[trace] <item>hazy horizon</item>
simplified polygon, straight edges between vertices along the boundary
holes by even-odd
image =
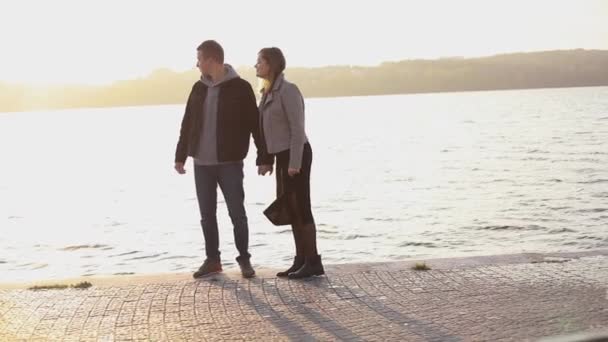
[[[572,1],[541,0],[533,2],[518,1],[504,2],[472,0],[458,2],[434,1],[424,2],[379,0],[370,5],[340,1],[324,3],[314,0],[296,10],[278,1],[269,1],[262,4],[236,1],[217,3],[185,0],[170,4],[139,1],[120,2],[115,0],[82,3],[74,0],[60,0],[49,3],[28,0],[14,3],[0,13],[0,38],[3,42],[3,62],[0,66],[0,82],[33,85],[106,85],[116,81],[145,77],[155,70],[165,68],[177,72],[193,70],[195,62],[195,48],[204,39],[217,39],[226,49],[226,62],[238,67],[253,66],[258,49],[265,46],[279,46],[285,51],[289,67],[313,67],[343,65],[375,66],[385,62],[415,59],[436,59],[455,56],[469,58],[509,53],[575,49],[608,50],[608,2],[598,0]]]
[[[287,77],[298,85],[305,97],[329,97],[463,91],[595,86],[608,86],[608,75],[604,72],[608,67],[608,50],[559,50],[525,53],[503,54],[479,58],[460,58],[407,60],[368,67],[339,66],[302,68],[292,67],[286,71]],[[108,85],[21,85],[0,83],[0,112],[10,112],[43,109],[102,107],[179,103],[183,103],[192,85],[199,77],[199,71],[194,69],[178,72],[159,68],[145,77],[129,80],[115,81]],[[236,69],[241,77],[255,86],[257,82],[254,69],[250,67]]]
[[[466,60],[473,60],[477,58],[490,58],[500,56],[509,55],[541,53],[548,53],[562,51],[574,51],[578,50],[608,52],[608,49],[595,49],[573,48],[571,49],[539,50],[537,51],[517,51],[475,56],[442,56],[431,58],[410,58],[398,60],[391,60],[381,61],[376,64],[371,65],[357,64],[332,64],[313,66],[290,66],[291,69],[314,69],[347,67],[360,68],[371,68],[378,67],[386,63],[395,63],[420,60],[421,61],[439,61],[463,59]],[[125,78],[96,83],[89,82],[55,83],[32,82],[34,83],[11,81],[7,81],[0,79],[0,84],[7,86],[18,86],[30,88],[63,87],[83,87],[90,86],[94,87],[99,86],[111,86],[118,82],[138,80],[148,78],[152,76],[157,72],[163,72],[167,71],[172,73],[179,74],[191,72],[200,73],[196,67],[178,70],[173,68],[160,66],[160,67],[150,70],[146,73],[132,78]],[[229,64],[237,70],[252,69],[248,71],[253,71],[255,67],[247,65],[236,65],[227,60],[224,63]]]

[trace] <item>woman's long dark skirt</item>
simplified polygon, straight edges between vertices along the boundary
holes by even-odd
[[[310,179],[312,159],[312,150],[310,144],[307,142],[304,146],[300,173],[290,178],[288,173],[290,154],[290,150],[286,150],[275,154],[276,158],[276,165],[277,199],[284,195],[293,196],[296,202],[292,204],[293,215],[297,218],[297,223],[306,224],[314,224],[314,220],[311,208],[310,191]]]

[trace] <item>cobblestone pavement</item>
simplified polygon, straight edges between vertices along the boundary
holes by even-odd
[[[340,265],[327,267],[329,275],[306,280],[287,280],[274,278],[270,273],[248,281],[233,274],[219,275],[203,280],[167,279],[159,282],[112,286],[94,286],[85,290],[0,290],[0,341],[26,340],[105,341],[139,340],[152,341],[282,340],[459,341],[535,340],[542,337],[578,332],[608,326],[608,250],[587,253],[539,254],[525,254],[506,256],[427,260],[428,271],[411,270],[414,261],[363,265]]]

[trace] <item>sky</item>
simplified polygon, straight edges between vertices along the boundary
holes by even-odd
[[[227,62],[235,66],[252,66],[261,47],[278,46],[285,52],[288,66],[361,65],[377,65],[383,62],[417,58],[435,58],[455,56],[473,57],[512,52],[583,48],[588,49],[608,49],[608,0],[420,0],[416,1],[400,0],[347,1],[337,0],[280,1],[190,0],[157,1],[153,0],[0,0],[0,82],[36,84],[106,84],[119,80],[143,77],[159,67],[182,71],[195,68],[197,46],[205,39],[215,39],[224,46]]]

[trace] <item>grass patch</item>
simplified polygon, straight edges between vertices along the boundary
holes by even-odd
[[[52,285],[33,286],[28,288],[28,290],[38,291],[41,290],[56,290],[65,289],[69,287],[68,285],[56,284]]]
[[[29,287],[28,290],[36,291],[45,290],[61,290],[69,288],[82,289],[86,289],[92,286],[93,285],[89,282],[86,281],[71,285],[59,284],[47,285],[35,286]]]
[[[427,266],[425,262],[420,262],[422,263],[416,263],[412,268],[413,270],[420,271],[426,271],[432,269],[428,266]]]
[[[86,289],[92,286],[93,285],[89,282],[86,281],[82,282],[81,282],[75,285],[70,286],[77,289]]]

